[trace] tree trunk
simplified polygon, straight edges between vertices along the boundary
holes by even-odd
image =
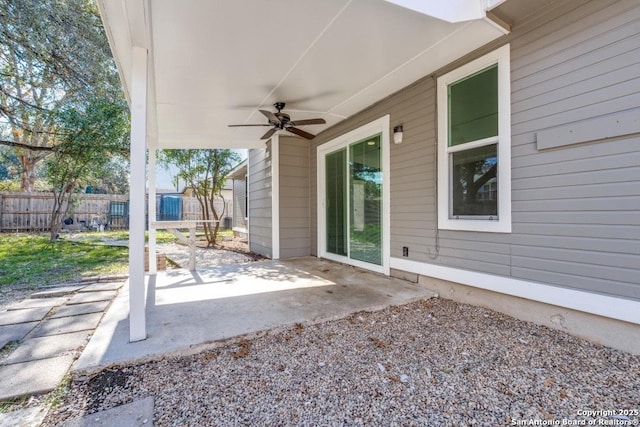
[[[22,168],[21,177],[21,192],[33,192],[35,188],[35,184],[36,178],[35,170],[37,163],[39,159],[35,158],[30,151],[26,151],[19,156]]]
[[[50,225],[50,242],[54,242],[58,239],[62,226],[63,219],[67,216],[71,204],[70,201],[75,184],[71,184],[58,192],[54,190],[53,192],[54,198],[54,203],[51,216]]]

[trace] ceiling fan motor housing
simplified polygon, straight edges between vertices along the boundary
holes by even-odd
[[[325,124],[325,120],[321,118],[299,120],[295,122],[291,121],[290,115],[281,111],[285,106],[285,102],[277,102],[273,104],[275,109],[278,110],[274,113],[266,110],[259,110],[268,120],[268,124],[252,124],[230,125],[230,127],[253,126],[271,126],[273,127],[260,138],[264,140],[270,138],[277,130],[285,130],[292,133],[307,139],[311,139],[315,136],[300,129],[296,126],[304,125]]]
[[[278,112],[278,113],[274,114],[279,118],[280,122],[281,123],[277,124],[280,129],[283,129],[290,121],[290,115],[283,113]]]

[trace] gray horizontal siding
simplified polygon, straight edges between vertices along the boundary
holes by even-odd
[[[279,193],[280,213],[280,258],[288,258],[309,255],[311,251],[310,244],[310,211],[309,188],[309,143],[305,139],[289,137],[279,137],[279,173],[280,189]]]
[[[404,143],[391,146],[391,256],[401,258],[403,246],[408,246],[411,260],[541,282],[564,287],[640,299],[640,135],[623,135],[609,140],[593,141],[540,151],[536,143],[536,133],[571,123],[578,126],[591,120],[623,112],[640,113],[640,3],[633,1],[567,1],[541,5],[541,10],[513,23],[513,32],[501,40],[456,63],[456,67],[506,42],[511,43],[512,161],[512,234],[437,230],[435,165],[436,97],[433,77],[426,77],[322,133],[311,142],[311,239],[314,252],[316,239],[316,147],[386,114],[391,115],[391,125],[404,124]]]
[[[272,249],[272,198],[271,159],[271,141],[266,144],[266,149],[255,149],[249,150],[248,168],[249,202],[249,227],[250,239],[249,237],[250,250],[261,255],[271,258],[273,254]]]
[[[246,203],[247,183],[246,178],[237,178],[233,179],[233,228],[241,228],[246,230],[247,226],[247,208]]]

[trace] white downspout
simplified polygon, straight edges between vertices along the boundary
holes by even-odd
[[[131,102],[130,188],[129,251],[129,327],[130,341],[134,342],[146,339],[145,285],[144,254],[146,173],[146,145],[147,131],[146,127],[147,111],[147,50],[139,47],[132,47],[132,53]]]

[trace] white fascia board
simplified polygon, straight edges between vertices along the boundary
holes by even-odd
[[[638,301],[554,286],[548,284],[477,272],[398,258],[391,258],[391,267],[395,269],[422,275],[477,288],[571,309],[640,325],[640,301]]]
[[[116,66],[127,102],[130,103],[131,97],[130,88],[132,60],[130,52],[132,44],[129,38],[129,31],[124,29],[128,26],[125,12],[120,2],[115,2],[111,0],[97,0],[99,11],[107,38]]]

